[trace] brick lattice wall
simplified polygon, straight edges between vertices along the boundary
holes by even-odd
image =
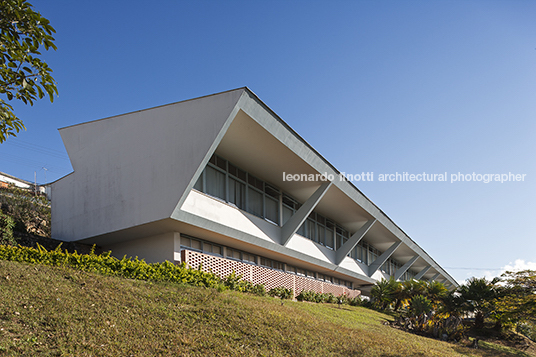
[[[320,293],[332,293],[336,296],[344,294],[351,298],[360,295],[360,291],[347,288],[347,287],[292,274],[263,267],[201,253],[189,250],[182,250],[181,255],[182,261],[187,263],[191,268],[197,269],[202,264],[202,270],[207,272],[211,271],[222,278],[230,275],[234,270],[236,274],[242,275],[243,279],[251,282],[254,284],[264,284],[267,290],[277,287],[284,286],[282,287],[293,289],[295,295],[299,294],[302,290],[311,290]]]

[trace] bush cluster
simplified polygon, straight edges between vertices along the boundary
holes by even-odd
[[[61,249],[61,245],[54,250],[49,251],[39,245],[35,248],[11,245],[0,245],[0,259],[35,264],[40,264],[52,266],[68,266],[79,270],[111,276],[117,276],[132,279],[162,282],[170,282],[217,289],[221,292],[226,289],[263,296],[267,294],[265,286],[261,284],[254,284],[245,280],[233,271],[230,275],[223,279],[211,272],[204,272],[201,266],[197,269],[190,268],[184,263],[177,265],[166,261],[162,263],[148,263],[135,257],[118,259],[112,256],[110,252],[95,254],[93,248],[90,254],[70,253]],[[357,306],[362,304],[361,298],[349,299],[345,294],[337,297],[330,293],[319,293],[304,290],[296,298],[300,301],[307,301],[319,303],[342,303]],[[294,298],[294,290],[283,287],[269,289],[268,296],[277,297],[283,300]]]
[[[352,298],[347,297],[347,295],[342,295],[336,296],[332,293],[319,293],[309,290],[303,290],[295,297],[299,301],[303,301],[319,303],[336,303],[345,304],[353,306],[363,306],[363,299],[359,296]]]
[[[148,263],[137,258],[126,258],[118,259],[112,256],[110,252],[95,254],[93,248],[90,254],[70,253],[61,249],[61,245],[54,250],[48,251],[41,246],[37,248],[9,245],[0,245],[0,259],[35,264],[40,264],[52,266],[67,266],[84,271],[139,280],[172,282],[216,289],[222,291],[227,289],[262,296],[266,296],[266,290],[263,284],[256,284],[243,280],[241,275],[237,275],[234,271],[230,275],[223,279],[211,272],[203,272],[201,266],[197,269],[187,267],[185,263],[177,265],[166,261],[162,263]]]
[[[13,236],[13,229],[15,225],[15,221],[9,216],[5,214],[0,210],[0,244],[7,244],[12,245],[16,244],[16,240]]]
[[[50,204],[46,196],[16,187],[12,186],[0,188],[0,212],[10,217],[14,222],[12,229],[13,232],[26,233],[34,234],[46,237],[50,237],[50,219],[51,217]]]
[[[236,291],[249,293],[261,296],[266,296],[266,290],[264,284],[254,284],[248,281],[242,279],[242,276],[237,274],[234,271],[224,279],[224,286],[232,290]]]
[[[333,295],[335,294],[329,293],[317,293],[313,291],[309,290],[303,290],[295,297],[299,301],[305,301],[319,303],[336,303],[338,302],[338,298]]]
[[[178,266],[167,261],[162,263],[148,263],[137,258],[130,258],[124,257],[120,259],[111,256],[111,252],[96,255],[92,249],[91,254],[70,253],[62,250],[60,246],[54,250],[49,251],[38,245],[38,248],[7,245],[0,245],[0,259],[21,262],[54,266],[69,266],[83,271],[99,273],[104,275],[119,276],[132,279],[156,281],[165,281],[213,288],[217,288],[223,284],[222,280],[215,274],[202,271],[201,267],[197,269],[188,268],[184,262]]]
[[[287,299],[292,299],[294,295],[293,290],[294,289],[290,289],[283,287],[276,287],[269,290],[268,295],[274,297],[278,297],[282,299],[282,300]]]

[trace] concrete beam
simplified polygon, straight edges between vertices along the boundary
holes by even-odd
[[[383,253],[372,263],[369,265],[368,270],[368,276],[371,277],[389,258],[402,243],[401,241],[393,243],[384,253]]]
[[[431,269],[431,266],[429,265],[426,267],[417,274],[414,278],[414,279],[419,280]]]
[[[431,279],[429,279],[430,283],[431,281],[435,281],[440,275],[440,273],[435,274]]]
[[[308,216],[309,216],[332,184],[331,182],[324,182],[290,218],[281,228],[281,244],[285,246],[293,235],[296,233],[300,226],[304,223]]]
[[[417,255],[412,258],[400,268],[396,271],[394,276],[395,280],[399,280],[404,273],[416,262],[419,257],[418,255]]]
[[[356,246],[369,230],[377,220],[376,219],[372,219],[368,221],[356,232],[336,251],[336,255],[334,264],[340,265],[343,260],[352,249]]]

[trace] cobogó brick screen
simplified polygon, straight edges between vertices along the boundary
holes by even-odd
[[[254,284],[264,284],[267,290],[277,287],[283,287],[293,289],[295,295],[299,294],[302,290],[310,290],[319,293],[331,293],[336,296],[345,295],[352,298],[360,295],[360,291],[347,288],[347,287],[292,274],[263,267],[214,256],[185,249],[181,253],[181,260],[196,270],[201,265],[203,271],[209,272],[211,271],[220,277],[225,278],[233,272],[242,276],[243,279],[249,281]]]

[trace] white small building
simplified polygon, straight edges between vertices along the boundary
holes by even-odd
[[[270,287],[281,286],[292,287],[297,294],[303,289],[355,295],[382,278],[437,280],[452,288],[457,286],[456,281],[374,204],[350,182],[339,179],[339,171],[325,159],[246,87],[235,90],[63,128],[59,130],[75,171],[52,184],[52,238],[100,245],[116,256],[137,256],[149,262],[184,261],[196,268],[199,264],[223,276],[234,270],[253,282],[261,282]],[[283,174],[299,175],[308,180],[290,180]]]
[[[1,172],[0,173],[0,188],[6,188],[10,186],[10,185],[27,190],[36,191],[42,193],[46,192],[43,186],[36,185],[33,183],[23,180],[11,175]]]

